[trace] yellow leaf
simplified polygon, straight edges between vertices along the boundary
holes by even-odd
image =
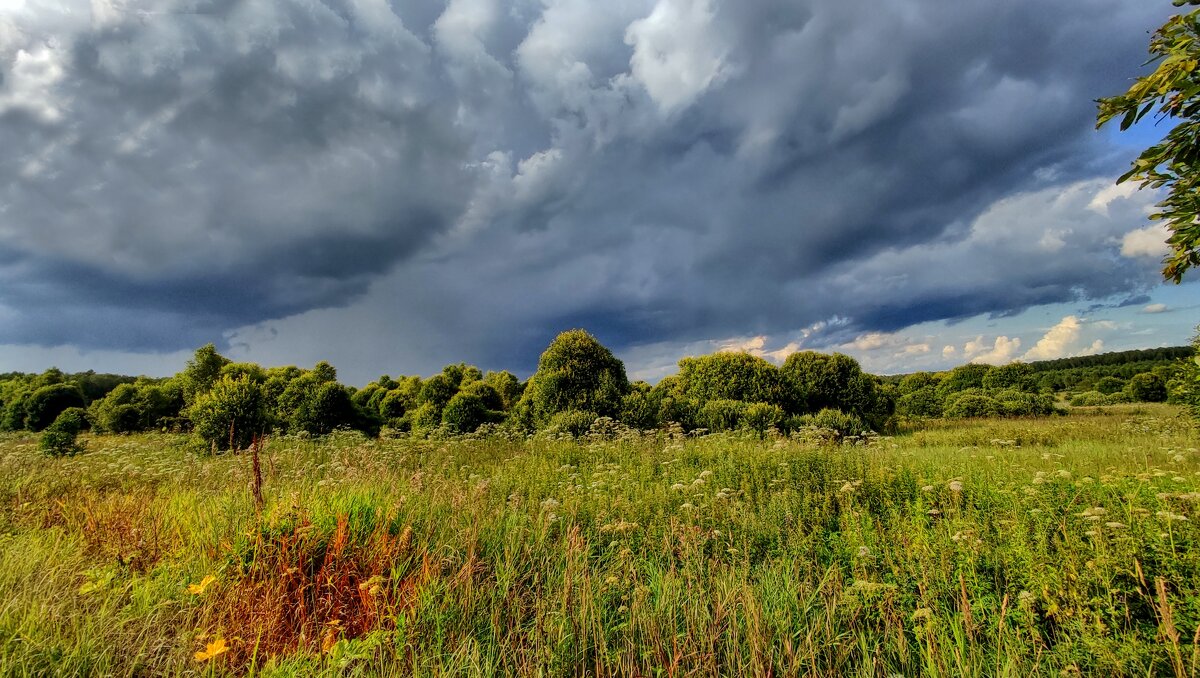
[[[205,650],[196,652],[194,657],[197,662],[205,662],[229,651],[229,648],[224,639],[218,639],[209,643]]]
[[[188,586],[188,592],[194,595],[202,595],[208,587],[216,581],[216,577],[212,575],[209,575],[204,577],[200,584],[192,584]]]

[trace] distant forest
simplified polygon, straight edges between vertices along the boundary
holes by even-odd
[[[541,355],[536,373],[524,382],[508,371],[484,372],[466,363],[449,365],[433,376],[383,376],[360,389],[338,383],[336,369],[324,361],[309,369],[232,362],[210,345],[198,349],[181,373],[160,379],[85,372],[70,375],[53,368],[40,374],[0,373],[0,431],[48,431],[43,444],[59,454],[79,451],[74,436],[84,430],[115,434],[151,431],[191,432],[196,442],[214,451],[243,448],[263,434],[324,435],[343,428],[372,435],[443,436],[487,433],[580,435],[673,428],[696,433],[745,430],[759,433],[817,431],[839,438],[893,430],[905,420],[930,417],[1043,416],[1062,412],[1063,405],[1088,406],[1140,401],[1157,402],[1189,397],[1193,347],[1158,348],[999,366],[968,364],[946,371],[881,377],[865,373],[852,357],[808,351],[793,353],[780,367],[751,354],[726,352],[680,359],[678,372],[655,384],[628,380],[623,363],[586,330],[562,332]]]

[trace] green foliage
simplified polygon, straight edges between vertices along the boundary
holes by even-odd
[[[779,369],[762,358],[745,353],[731,352],[722,352],[704,356],[680,359],[676,394],[703,403],[717,400],[749,402],[765,402],[779,405],[788,404],[789,399]]]
[[[199,394],[206,392],[213,386],[220,377],[222,369],[232,361],[220,355],[213,344],[210,343],[198,349],[183,371],[178,376],[185,402],[191,404]]]
[[[289,422],[293,431],[303,431],[317,435],[327,434],[340,428],[362,428],[359,411],[355,406],[346,387],[333,381],[326,381],[317,384],[299,404]]]
[[[740,400],[728,399],[715,399],[707,402],[700,408],[697,419],[698,423],[703,427],[713,432],[720,432],[736,430],[741,427],[744,418],[748,407],[747,403]]]
[[[574,410],[565,410],[554,414],[547,423],[545,430],[550,433],[566,434],[575,437],[584,437],[590,432],[592,426],[600,417],[594,412]]]
[[[804,415],[796,418],[794,426],[799,427],[813,427],[835,432],[838,437],[857,436],[867,431],[868,427],[862,419],[853,413],[847,413],[834,408],[825,408],[813,414]]]
[[[1034,390],[1035,384],[1033,367],[1025,363],[1011,363],[1006,365],[991,367],[983,376],[981,386],[986,389],[1014,389],[1022,391]]]
[[[83,446],[77,441],[77,435],[88,427],[85,410],[79,407],[71,407],[62,411],[57,417],[43,432],[39,442],[39,448],[44,453],[50,456],[74,456],[83,450]]]
[[[978,392],[969,391],[956,394],[947,399],[944,409],[944,416],[948,418],[972,418],[997,416],[1003,413],[1003,408],[999,402],[993,398]]]
[[[644,388],[638,388],[636,383],[629,394],[623,396],[619,420],[626,425],[641,430],[649,430],[659,427],[659,410],[662,400],[662,394],[651,389],[643,382],[639,382]]]
[[[453,396],[442,411],[442,422],[451,433],[471,433],[477,430],[483,424],[495,419],[484,398],[474,392],[463,391]],[[490,390],[492,389],[481,382],[475,382]]]
[[[439,412],[446,405],[458,390],[458,381],[454,377],[461,377],[461,374],[448,375],[444,372],[430,378],[423,383],[417,399],[418,404],[432,404]]]
[[[882,428],[887,418],[893,411],[895,405],[881,393],[874,377],[863,372],[857,361],[841,353],[829,355],[808,351],[791,354],[785,362],[781,370],[785,379],[792,387],[798,407],[793,411],[806,412],[818,412],[823,409],[840,410],[864,419],[873,427]]]
[[[930,384],[908,392],[898,398],[895,410],[898,415],[910,417],[942,417],[943,401],[935,385]]]
[[[265,430],[268,422],[262,387],[247,376],[243,375],[238,377],[221,377],[206,391],[196,396],[187,413],[192,422],[196,436],[207,444],[213,445],[219,450],[240,449],[248,447],[255,436],[261,435]]]
[[[935,388],[940,384],[941,380],[938,375],[928,372],[917,372],[906,375],[900,380],[897,390],[898,395],[902,397],[924,389]]]
[[[522,414],[535,426],[540,427],[549,423],[556,414],[569,411],[593,413],[597,416],[617,417],[620,413],[624,396],[630,389],[623,363],[590,334],[582,330],[570,330],[557,336],[540,357],[537,371],[530,379],[521,401],[527,411]]]
[[[768,403],[750,403],[743,413],[742,422],[743,427],[763,435],[772,429],[782,429],[787,416],[783,408],[777,405]]]
[[[1046,394],[1037,394],[1021,391],[1013,388],[987,391],[986,395],[996,401],[1000,408],[998,415],[1011,417],[1024,416],[1044,416],[1058,413],[1053,396]]]
[[[1178,283],[1188,269],[1200,263],[1200,202],[1195,199],[1200,190],[1200,86],[1200,9],[1171,17],[1151,38],[1149,52],[1156,67],[1153,73],[1138,78],[1125,94],[1099,100],[1098,127],[1116,118],[1120,118],[1120,129],[1125,131],[1153,110],[1160,123],[1166,121],[1170,130],[1164,139],[1141,153],[1130,170],[1119,178],[1118,183],[1134,180],[1143,188],[1167,188],[1166,198],[1158,204],[1160,211],[1151,215],[1150,219],[1164,222],[1171,234],[1167,241],[1171,251],[1164,260],[1163,277]]]
[[[1133,376],[1126,386],[1126,393],[1132,400],[1140,402],[1164,402],[1167,398],[1167,383],[1160,375],[1152,372],[1147,372]]]
[[[1077,394],[1071,397],[1069,404],[1076,407],[1087,406],[1103,406],[1127,403],[1131,400],[1128,394],[1123,391],[1119,391],[1109,394],[1105,394],[1098,391],[1089,391]]]
[[[98,430],[111,433],[128,433],[158,429],[166,421],[178,418],[184,406],[183,391],[178,380],[173,379],[162,382],[141,381],[119,385],[100,400],[93,402],[89,408],[90,415]]]
[[[984,378],[992,368],[988,365],[978,364],[967,364],[953,368],[938,386],[939,394],[944,397],[952,393],[965,391],[974,388],[983,388],[983,382]]]
[[[484,376],[483,381],[500,395],[501,401],[501,410],[508,411],[512,409],[520,399],[523,392],[523,386],[515,375],[507,371],[490,371]]]
[[[36,432],[44,429],[56,420],[60,413],[69,408],[83,408],[86,403],[81,389],[75,383],[53,383],[36,389],[28,398],[25,405],[25,415],[24,428]]]
[[[1107,376],[1095,381],[1094,390],[1106,395],[1117,393],[1124,390],[1126,385],[1125,381],[1116,377]]]

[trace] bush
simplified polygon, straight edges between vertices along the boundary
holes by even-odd
[[[1125,382],[1119,378],[1110,376],[1106,376],[1097,381],[1093,390],[1105,395],[1109,395],[1117,393],[1125,389]]]
[[[881,395],[873,377],[863,372],[858,362],[851,357],[841,354],[827,355],[810,351],[790,354],[781,369],[783,377],[790,384],[798,404],[797,412],[818,412],[823,409],[834,409],[853,414],[865,420],[881,422],[891,414],[893,403]]]
[[[948,418],[968,418],[996,416],[1002,413],[1003,408],[994,398],[977,393],[967,392],[952,397],[947,400],[944,411],[944,416]]]
[[[453,433],[470,433],[474,432],[491,418],[489,410],[483,398],[473,393],[465,392],[460,392],[450,399],[442,413],[442,423]]]
[[[831,408],[825,408],[814,414],[804,415],[795,419],[794,427],[812,427],[825,430],[833,431],[839,438],[859,435],[865,431],[867,427],[861,418],[851,413],[847,413]]]
[[[25,428],[36,432],[44,429],[53,423],[62,412],[69,408],[83,408],[86,404],[81,389],[74,383],[58,383],[39,388],[30,395],[25,404]]]
[[[40,449],[46,454],[52,456],[74,456],[83,450],[83,446],[77,441],[77,435],[88,426],[84,409],[77,407],[65,409],[43,432],[39,444]]]
[[[593,424],[600,418],[595,412],[568,410],[554,414],[549,421],[545,431],[549,433],[564,433],[576,437],[583,437],[589,433]]]
[[[193,424],[195,434],[203,441],[219,450],[241,449],[249,446],[255,437],[263,432],[267,425],[267,417],[262,387],[245,375],[238,377],[222,377],[206,392],[198,394],[187,413]]]
[[[715,399],[707,402],[700,408],[697,419],[700,426],[712,432],[722,432],[740,429],[749,404],[739,400],[725,399]]]
[[[1005,389],[988,394],[999,403],[1001,409],[1000,414],[1004,416],[1045,416],[1058,412],[1052,396],[1043,394],[1034,394],[1011,389]]]
[[[780,405],[790,405],[788,393],[778,368],[762,358],[745,353],[725,352],[697,357],[690,357],[680,360],[676,395],[681,395],[702,403],[717,401],[765,402]]]
[[[1157,374],[1150,372],[1136,374],[1131,378],[1126,387],[1126,394],[1135,401],[1144,402],[1164,402],[1167,398],[1167,385],[1165,380]]]
[[[559,334],[540,357],[537,371],[530,379],[520,402],[526,410],[520,416],[536,427],[549,424],[557,414],[567,412],[591,412],[598,416],[616,417],[620,415],[623,396],[631,390],[623,363],[590,334],[582,330],[572,330]]]
[[[762,435],[773,428],[780,429],[786,418],[785,410],[777,405],[766,403],[752,403],[745,409],[742,422],[743,426]]]
[[[1097,391],[1089,391],[1075,395],[1070,399],[1069,404],[1076,407],[1087,406],[1101,406],[1119,404],[1131,402],[1127,394],[1122,391],[1109,394],[1104,394]]]
[[[914,417],[942,417],[943,404],[935,385],[926,385],[903,395],[896,401],[896,413],[903,416]]]

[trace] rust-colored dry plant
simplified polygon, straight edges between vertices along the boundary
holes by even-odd
[[[366,536],[353,537],[348,516],[339,515],[333,533],[323,533],[306,517],[301,517],[292,528],[278,531],[262,530],[246,554],[232,554],[238,561],[233,575],[219,593],[204,600],[214,628],[233,638],[226,658],[233,666],[244,666],[298,651],[328,652],[338,640],[358,638],[374,630],[390,628],[398,611],[412,606],[421,587],[436,573],[427,555],[414,552],[410,527],[396,533],[385,519]],[[406,577],[392,577],[397,565],[404,563],[415,565]]]

